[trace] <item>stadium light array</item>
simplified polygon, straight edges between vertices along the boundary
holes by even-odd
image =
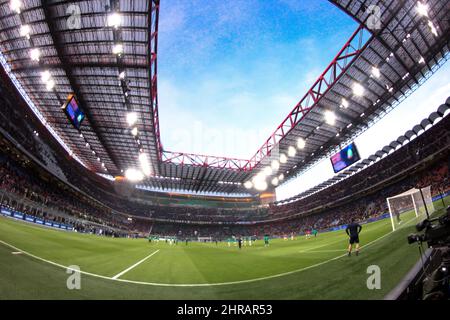
[[[250,181],[248,181],[244,183],[244,187],[247,189],[251,189],[253,187],[253,183]]]
[[[126,116],[126,120],[129,126],[133,126],[137,121],[138,120],[138,116],[136,112],[128,112]]]
[[[278,186],[279,182],[279,180],[276,176],[275,178],[273,178],[271,182],[273,186]]]
[[[417,4],[416,11],[417,11],[419,15],[423,16],[428,17],[428,9],[429,9],[428,5],[423,3],[420,1],[418,1]]]
[[[340,107],[346,109],[349,107],[349,103],[348,102],[344,97],[341,102],[341,103]]]
[[[48,80],[46,83],[46,87],[47,91],[52,91],[55,85],[55,81],[52,79]]]
[[[371,72],[374,77],[376,78],[380,78],[381,74],[380,70],[379,68],[374,66],[372,69],[372,72]]]
[[[117,44],[115,45],[114,45],[112,50],[113,54],[118,55],[120,56],[123,52],[123,45],[121,44]]]
[[[302,138],[299,138],[297,141],[297,145],[298,149],[302,150],[304,149],[306,145],[306,141]]]
[[[22,1],[18,0],[11,0],[10,3],[10,9],[18,14],[22,13],[21,12],[21,9],[23,5]]]
[[[41,73],[41,79],[43,83],[47,83],[50,80],[51,76],[50,72],[47,70]]]
[[[335,125],[336,121],[336,116],[334,112],[330,111],[325,111],[325,115],[324,113],[326,123],[330,125]]]
[[[268,186],[267,182],[264,180],[258,180],[255,185],[255,189],[259,191],[263,191],[267,190]]]
[[[355,95],[360,97],[364,95],[364,91],[365,91],[364,87],[360,84],[359,83],[355,83],[353,86],[353,92]]]
[[[126,179],[132,182],[136,182],[141,181],[144,179],[144,176],[142,172],[136,169],[130,168],[125,171],[125,175]]]
[[[274,172],[278,171],[280,167],[280,164],[278,160],[273,160],[271,164],[271,167]]]
[[[296,155],[297,151],[294,147],[290,146],[288,150],[288,153],[289,157],[294,157]]]
[[[151,170],[150,163],[148,159],[148,156],[144,153],[140,153],[139,158],[140,163],[142,171],[146,176],[149,176],[151,174]]]
[[[138,132],[138,131],[137,127],[135,127],[131,130],[131,134],[134,136],[137,136]]]
[[[253,185],[256,185],[257,181],[260,180],[264,180],[265,178],[264,174],[261,172],[259,173],[252,178],[252,181]]]
[[[40,59],[41,54],[39,49],[35,48],[33,48],[32,50],[31,48],[30,54],[30,58],[34,61],[39,61]]]
[[[284,164],[287,163],[288,159],[286,155],[285,154],[281,154],[280,157],[280,163]]]
[[[432,21],[430,19],[428,22],[428,25],[433,35],[437,37],[438,35],[437,30]]]
[[[108,16],[107,21],[109,27],[113,27],[116,29],[121,25],[122,21],[122,17],[119,13],[115,12],[113,13],[112,13]]]
[[[272,166],[269,166],[265,167],[264,171],[263,171],[266,176],[270,176],[271,175],[273,171],[271,167]]]
[[[30,37],[31,29],[29,25],[22,25],[20,28],[20,35],[23,37],[27,37],[25,38],[30,39]]]
[[[278,181],[283,181],[284,179],[284,174],[280,174],[278,178],[280,180]]]

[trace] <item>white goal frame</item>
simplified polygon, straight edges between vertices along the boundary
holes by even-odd
[[[391,205],[391,201],[395,199],[406,198],[410,197],[413,208],[415,212],[416,218],[421,214],[418,207],[422,205],[427,213],[429,205],[431,213],[434,212],[434,206],[432,201],[431,192],[431,186],[420,189],[414,188],[400,194],[386,199],[390,215],[393,232],[396,228],[394,221],[394,214],[393,209]],[[419,206],[417,199],[419,199]]]
[[[213,242],[213,238],[211,237],[198,237],[197,240],[199,242],[206,242],[204,241],[209,242]]]

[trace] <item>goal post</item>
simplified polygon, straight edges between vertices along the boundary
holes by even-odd
[[[431,214],[434,210],[431,194],[431,187],[430,186],[420,189],[411,189],[405,192],[395,196],[387,198],[387,203],[390,215],[392,227],[393,231],[394,231],[403,223],[414,217],[414,215],[417,217],[426,213]]]
[[[197,240],[199,242],[212,242],[213,240],[213,238],[211,237],[198,237]]]

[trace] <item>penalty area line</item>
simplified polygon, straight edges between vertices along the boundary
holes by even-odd
[[[159,249],[158,249],[146,257],[136,263],[128,268],[124,270],[116,275],[112,277],[113,280],[117,279],[123,275],[139,265],[154,255],[159,252]]]

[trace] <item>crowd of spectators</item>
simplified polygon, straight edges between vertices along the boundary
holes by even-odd
[[[349,223],[352,218],[362,221],[366,221],[388,213],[387,198],[404,192],[417,185],[417,181],[422,182],[428,181],[433,178],[441,177],[441,180],[446,180],[440,174],[444,172],[448,172],[448,165],[443,161],[441,161],[428,171],[424,171],[416,176],[412,176],[387,187],[380,189],[372,194],[363,196],[358,199],[351,198],[347,203],[329,208],[319,209],[313,212],[301,214],[292,218],[270,222],[256,223],[248,225],[231,224],[221,225],[193,225],[166,223],[155,223],[151,232],[156,235],[166,235],[188,237],[212,237],[220,239],[228,238],[234,236],[250,236],[261,237],[267,234],[276,237],[288,237],[293,234],[295,235],[302,234],[308,230],[325,230],[343,225]],[[449,190],[450,186],[447,182],[442,190]],[[436,184],[431,184],[431,186],[436,186]]]
[[[32,163],[13,157],[5,153],[3,148],[0,158],[0,184],[1,204],[6,207],[50,221],[68,224],[74,227],[77,231],[82,232],[109,234],[130,234],[134,232],[148,232],[150,225],[141,221],[136,223],[133,219],[115,214],[106,207],[84,198],[81,194],[76,193],[62,183],[58,183],[53,180],[47,181],[41,176],[42,172],[34,170]]]
[[[56,162],[52,164],[61,170],[67,183],[40,170],[35,163],[12,148],[8,139],[3,137],[0,144],[0,189],[3,205],[50,220],[73,225],[78,231],[85,232],[127,235],[152,233],[161,235],[210,236],[221,238],[233,235],[251,235],[260,236],[267,233],[278,236],[294,233],[301,233],[310,228],[325,229],[345,223],[352,217],[364,220],[386,212],[386,197],[398,194],[411,188],[431,186],[432,194],[444,193],[450,189],[448,180],[450,133],[450,117],[447,117],[415,139],[359,172],[327,188],[312,194],[306,192],[297,196],[295,201],[285,204],[276,203],[266,206],[235,208],[219,208],[211,207],[158,205],[145,197],[145,191],[126,189],[118,190],[118,183],[91,175],[79,174],[84,168],[74,169],[67,159],[55,155]],[[39,160],[45,162],[41,155],[40,139],[36,139],[26,115],[9,100],[6,95],[0,95],[0,102],[4,107],[0,113],[0,127],[19,144]],[[0,93],[7,90],[0,85]]]
[[[450,117],[447,117],[423,134],[419,136],[409,143],[358,173],[349,177],[334,185],[314,194],[302,198],[302,195],[298,196],[301,199],[284,205],[272,205],[271,208],[272,217],[276,217],[288,216],[301,212],[307,211],[317,207],[341,201],[350,195],[364,192],[365,190],[372,189],[378,185],[384,186],[388,180],[392,180],[397,176],[401,178],[409,174],[414,173],[417,166],[423,163],[428,164],[422,160],[425,160],[431,156],[448,159],[450,140]],[[445,178],[448,177],[448,162],[446,166],[429,178],[428,185],[432,185],[432,192],[434,195],[440,192],[448,190],[448,183],[445,182]],[[412,182],[411,187],[415,186],[418,183]],[[423,181],[422,185],[425,185],[427,181]]]

